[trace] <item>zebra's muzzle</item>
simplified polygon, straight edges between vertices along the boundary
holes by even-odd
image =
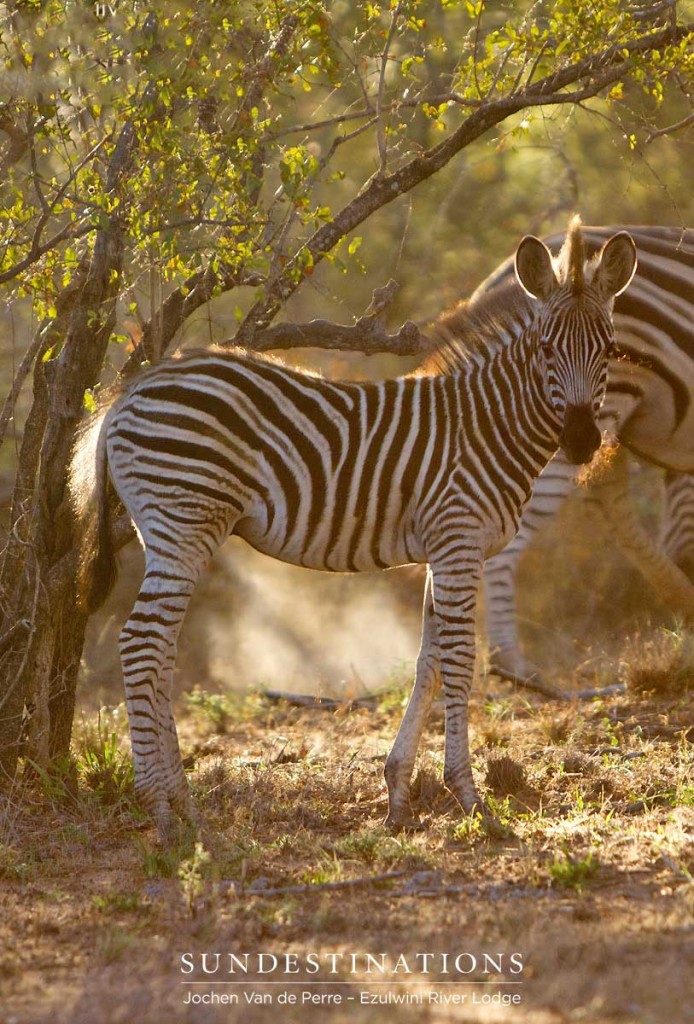
[[[596,424],[593,410],[590,404],[567,406],[564,421],[564,425],[559,438],[560,445],[570,463],[575,464],[586,464],[590,462],[595,452],[600,446],[602,438],[601,433]]]

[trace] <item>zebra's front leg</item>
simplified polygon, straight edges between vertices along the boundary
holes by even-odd
[[[481,814],[487,829],[496,833],[500,827],[488,806],[478,793],[473,780],[469,746],[469,727],[468,714],[469,698],[474,676],[476,607],[482,568],[482,553],[469,550],[461,567],[447,564],[433,567],[433,597],[440,658],[441,675],[445,700],[446,728],[444,772],[444,782],[467,814]]]
[[[431,575],[428,571],[424,597],[422,639],[416,667],[415,681],[408,705],[392,749],[387,759],[384,772],[389,794],[389,811],[384,825],[394,831],[419,827],[420,821],[412,812],[410,802],[410,782],[419,742],[435,696],[440,686],[440,663],[432,594]]]

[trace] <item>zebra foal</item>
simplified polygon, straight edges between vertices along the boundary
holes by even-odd
[[[596,258],[586,264],[579,220],[573,222],[558,260],[537,238],[525,237],[516,252],[516,273],[524,289],[539,299],[537,315],[520,335],[509,343],[502,322],[485,312],[465,342],[467,355],[462,359],[459,340],[442,347],[433,363],[417,374],[376,383],[331,382],[234,350],[190,352],[145,371],[85,427],[75,451],[71,476],[73,500],[84,538],[79,584],[85,607],[95,608],[105,596],[116,572],[109,523],[109,498],[112,485],[132,519],[145,550],[146,564],[141,591],[119,638],[138,796],[166,837],[177,815],[196,819],[181,761],[170,698],[178,632],[199,573],[224,539],[234,532],[260,551],[287,562],[330,571],[365,571],[412,563],[429,565],[423,632],[427,690],[441,678],[446,700],[445,783],[467,813],[475,809],[494,822],[474,786],[469,756],[467,710],[474,666],[475,605],[483,562],[512,538],[535,479],[561,444],[571,462],[588,462],[601,440],[595,419],[605,393],[608,356],[613,349],[612,303],[635,273],[635,246],[626,232],[611,237]],[[411,749],[413,718],[407,712],[386,767],[391,827],[410,821],[408,790],[412,764],[399,751]]]

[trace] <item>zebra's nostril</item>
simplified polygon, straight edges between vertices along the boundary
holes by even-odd
[[[594,412],[590,404],[585,404],[578,406],[568,406],[566,410],[564,425],[559,438],[560,444],[570,462],[577,464],[584,464],[589,462],[601,443],[601,433],[595,422]]]

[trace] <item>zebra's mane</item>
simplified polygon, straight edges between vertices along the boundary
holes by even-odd
[[[585,276],[585,249],[580,216],[576,215],[571,219],[564,243],[558,257],[554,260],[555,270],[559,281],[568,282],[574,295],[579,295],[584,291],[586,283]]]
[[[533,314],[532,303],[514,279],[488,292],[462,301],[450,311],[441,315],[431,328],[432,348],[416,371],[416,375],[446,375],[458,372],[471,360],[490,354],[508,343],[516,335],[519,319],[528,323]]]

